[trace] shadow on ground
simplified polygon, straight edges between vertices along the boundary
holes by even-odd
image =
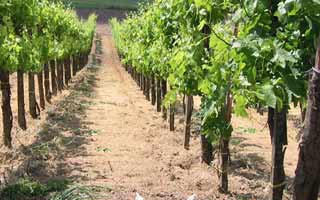
[[[76,182],[89,179],[86,169],[78,167],[77,163],[70,162],[69,158],[91,156],[87,153],[85,145],[91,142],[90,136],[99,134],[99,130],[94,130],[89,128],[89,122],[86,121],[86,111],[89,107],[94,105],[92,100],[94,96],[94,90],[97,81],[96,74],[99,69],[98,63],[102,63],[99,57],[102,53],[100,37],[98,35],[95,41],[96,47],[95,52],[99,54],[93,54],[89,64],[86,69],[79,73],[76,78],[70,86],[70,93],[61,101],[48,110],[46,119],[39,129],[35,142],[28,146],[23,146],[18,149],[10,156],[10,160],[21,160],[20,166],[13,166],[11,170],[9,169],[5,176],[5,184],[10,184],[15,183],[22,178],[26,178],[45,183],[53,179],[58,180],[68,180]]]

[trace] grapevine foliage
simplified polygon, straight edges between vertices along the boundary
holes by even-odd
[[[247,116],[246,108],[258,104],[278,109],[294,104],[305,102],[307,81],[306,72],[313,64],[316,39],[319,35],[320,21],[320,2],[313,0],[276,0],[272,1],[258,0],[158,0],[151,4],[144,6],[121,23],[114,19],[111,22],[113,29],[113,36],[124,63],[133,67],[138,71],[148,76],[153,74],[157,77],[168,81],[172,90],[167,94],[165,104],[169,105],[176,100],[178,94],[197,95],[202,97],[201,113],[202,117],[203,131],[213,142],[222,137],[230,138],[232,128],[225,118],[226,111],[226,95],[231,91],[234,101],[233,112],[238,115]],[[209,39],[209,49],[205,48],[205,44]],[[210,30],[208,35],[205,30],[208,26]]]
[[[0,69],[5,71],[14,72],[18,70],[26,72],[34,72],[41,71],[43,64],[54,59],[63,59],[80,53],[90,51],[95,30],[96,18],[94,14],[86,21],[79,20],[75,12],[71,9],[64,6],[59,1],[55,2],[44,0],[0,0],[0,41],[1,45],[0,50]]]

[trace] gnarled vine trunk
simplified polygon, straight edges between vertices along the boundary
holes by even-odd
[[[144,83],[143,74],[140,73],[140,90],[143,91],[144,94]]]
[[[201,134],[201,161],[207,164],[208,165],[210,165],[213,159],[213,146],[212,144],[205,135]]]
[[[219,146],[220,150],[219,155],[220,153],[219,161],[220,159],[220,168],[218,172],[219,176],[219,190],[223,193],[227,193],[228,191],[228,178],[229,160],[229,140],[224,138],[221,138],[219,142]]]
[[[162,80],[161,85],[162,90],[161,92],[162,98],[163,101],[167,93],[167,82],[166,80]],[[167,110],[165,106],[163,104],[162,107],[162,116],[165,121],[167,118]]]
[[[156,101],[156,91],[155,78],[153,74],[151,77],[151,104],[154,105],[155,105]]]
[[[82,52],[79,56],[79,60],[80,62],[79,63],[80,65],[79,69],[82,70],[84,68],[85,64],[84,56]]]
[[[44,81],[45,93],[45,97],[48,103],[49,101],[50,103],[51,98],[50,83],[50,77],[49,66],[47,62],[44,66]]]
[[[11,142],[12,142],[11,132],[13,124],[13,120],[11,106],[10,102],[11,100],[11,96],[10,81],[9,72],[2,70],[0,70],[0,82],[2,97],[2,111],[3,131],[3,141],[5,146],[11,148],[12,146]]]
[[[186,94],[184,94],[183,97],[182,104],[183,110],[183,114],[186,114]]]
[[[272,145],[272,155],[271,180],[271,190],[272,188],[271,196],[272,200],[281,200],[283,195],[283,191],[285,187],[285,179],[284,162],[285,150],[284,146],[287,145],[287,110],[285,106],[281,111],[271,108],[268,109],[268,122],[270,133]]]
[[[308,96],[308,104],[304,122],[303,133],[299,146],[299,157],[297,167],[295,172],[296,176],[294,182],[294,200],[317,200],[319,191],[320,183],[320,155],[319,151],[320,147],[320,133],[319,135],[320,127],[320,38],[319,38],[317,50],[316,61],[315,68],[313,69],[309,83]]]
[[[63,88],[63,62],[61,60],[57,60],[57,75],[58,91],[61,92],[62,92]]]
[[[170,131],[174,131],[175,129],[175,103],[171,104],[170,103],[169,110],[169,127]],[[171,87],[170,88],[171,90]]]
[[[37,106],[35,92],[35,84],[34,75],[31,71],[29,74],[28,72],[28,80],[29,86],[28,84],[29,96],[29,111],[32,118],[36,119],[38,117],[37,112]]]
[[[271,181],[271,190],[272,188],[271,197],[272,200],[281,200],[283,195],[283,191],[285,186],[285,175],[283,163],[284,158],[285,154],[285,150],[284,146],[287,145],[287,109],[285,105],[279,112],[277,105],[275,109],[269,108],[268,113],[268,122],[269,126],[272,145],[272,156]],[[271,24],[270,35],[276,37],[277,29],[281,26],[277,16],[275,14],[278,10],[278,1],[272,0],[270,3]]]
[[[75,54],[72,58],[72,75],[75,76],[77,72],[77,57]]]
[[[142,87],[143,93],[146,97],[146,94],[147,84],[145,75],[142,75],[143,85],[143,89]]]
[[[17,75],[17,92],[18,110],[18,123],[20,128],[24,130],[28,129],[27,128],[25,115],[25,111],[24,88],[24,72],[20,70],[18,70]]]
[[[68,58],[67,57],[64,61],[64,67],[65,73],[64,71],[65,77],[65,84],[67,87],[71,78],[71,72],[70,59]]]
[[[150,82],[150,77],[147,76],[146,79],[146,98],[149,102],[150,100],[150,84],[151,80]]]
[[[44,95],[43,82],[43,73],[42,71],[37,74],[38,82],[39,97],[40,101],[40,106],[44,111],[45,107],[45,99]]]
[[[170,131],[174,131],[175,129],[175,110],[174,105],[170,105],[169,108],[169,125]]]
[[[51,60],[50,63],[51,73],[51,77],[52,91],[52,95],[56,96],[57,94],[57,83],[56,68],[56,64],[55,60]]]
[[[230,156],[229,151],[229,138],[227,137],[221,137],[219,143],[220,155],[219,159],[220,165],[219,173],[218,171],[219,177],[219,188],[221,192],[226,193],[228,192],[228,180],[229,160]],[[225,122],[227,123],[231,123],[232,111],[232,100],[233,102],[230,85],[228,91],[226,98],[225,111]]]
[[[188,150],[190,145],[190,139],[191,135],[190,134],[192,113],[193,111],[193,96],[189,95],[188,95],[186,99],[186,105],[185,122],[185,133],[184,148]]]
[[[161,107],[162,103],[161,96],[161,86],[160,82],[161,83],[159,79],[156,79],[156,100],[157,98],[156,102],[157,112],[161,112]]]
[[[201,158],[202,162],[208,164],[209,166],[213,159],[213,151],[214,149],[212,144],[209,140],[205,135],[201,134]],[[202,32],[207,36],[208,36],[212,33],[211,32],[210,26],[206,25],[205,25]],[[209,36],[208,38],[204,40],[204,48],[207,50],[211,49],[210,48],[210,41]]]

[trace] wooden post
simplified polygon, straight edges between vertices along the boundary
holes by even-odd
[[[189,95],[187,95],[186,102],[186,106],[185,123],[185,135],[184,148],[188,150],[189,150],[191,133],[190,128],[191,130],[191,122],[193,107],[193,96]]]

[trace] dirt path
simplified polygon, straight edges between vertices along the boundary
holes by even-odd
[[[108,199],[134,199],[136,191],[147,199],[185,199],[195,193],[201,200],[210,199],[235,199],[239,198],[250,199],[263,199],[268,192],[271,147],[267,128],[265,128],[266,116],[259,116],[251,111],[252,118],[245,119],[234,117],[235,131],[231,147],[233,154],[232,170],[230,177],[230,196],[226,197],[217,191],[218,180],[214,169],[201,164],[199,156],[200,148],[198,137],[193,138],[190,151],[185,151],[182,146],[183,138],[183,123],[182,116],[178,116],[176,132],[169,132],[167,124],[149,103],[145,99],[138,87],[122,67],[112,40],[109,28],[104,24],[100,24],[97,29],[102,41],[101,66],[96,75],[96,84],[93,88],[92,106],[87,109],[85,121],[92,130],[98,130],[98,134],[91,137],[92,141],[85,146],[89,156],[83,158],[82,156],[70,158],[70,162],[76,163],[80,168],[85,169],[88,176],[89,184],[106,185],[113,190],[108,195]],[[290,143],[287,164],[287,172],[292,178],[295,162],[296,148],[294,139],[290,137]],[[293,136],[295,130],[290,130]],[[250,134],[250,130],[257,132]]]
[[[101,66],[96,77],[97,81],[94,90],[93,105],[87,111],[87,116],[86,120],[92,130],[99,130],[99,134],[92,137],[92,142],[85,146],[90,156],[84,159],[82,156],[70,158],[70,161],[75,163],[88,171],[91,184],[103,184],[107,185],[113,189],[109,199],[134,199],[136,191],[148,199],[185,199],[196,191],[199,195],[203,189],[206,194],[211,184],[201,184],[201,177],[211,177],[210,172],[200,165],[191,169],[191,165],[199,162],[198,156],[194,152],[187,152],[182,150],[182,134],[169,132],[165,122],[162,119],[160,114],[156,113],[154,108],[147,102],[139,89],[123,69],[118,58],[109,30],[107,30],[105,25],[99,25],[96,32],[101,36],[103,54],[101,57]]]
[[[232,171],[230,177],[230,196],[226,197],[217,192],[218,179],[214,168],[209,168],[201,163],[199,158],[200,146],[198,137],[193,138],[190,151],[185,151],[182,146],[183,138],[182,116],[178,116],[177,122],[177,131],[173,133],[168,131],[167,123],[163,121],[160,114],[156,113],[154,108],[147,102],[139,89],[122,67],[116,52],[109,30],[105,25],[99,25],[97,31],[101,37],[103,51],[101,68],[97,75],[97,84],[94,90],[95,95],[93,101],[95,105],[89,108],[86,120],[91,123],[90,127],[95,130],[100,130],[100,134],[94,137],[93,142],[86,147],[91,156],[85,159],[79,158],[81,164],[90,163],[92,167],[83,166],[91,172],[91,180],[96,184],[108,184],[113,190],[108,199],[134,199],[135,193],[139,193],[147,199],[184,199],[193,194],[197,194],[200,200],[211,199],[262,199],[266,197],[269,190],[270,159],[271,149],[266,121],[266,116],[258,116],[254,111],[250,111],[251,118],[246,119],[234,117],[233,123],[235,130],[231,145],[233,153]],[[294,137],[297,131],[291,119],[289,123],[290,142],[286,160],[286,169],[289,181],[293,175],[297,152],[297,144]],[[294,113],[293,117],[297,118],[300,113]]]

